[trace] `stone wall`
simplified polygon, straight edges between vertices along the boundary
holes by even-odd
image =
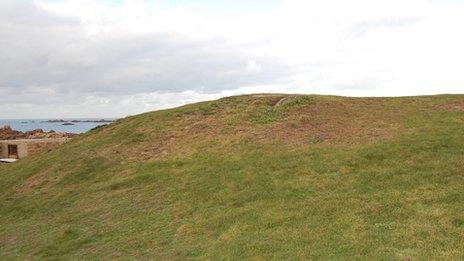
[[[0,143],[0,158],[8,158],[8,147],[7,143],[1,142]]]

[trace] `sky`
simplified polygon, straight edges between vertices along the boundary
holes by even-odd
[[[241,0],[233,1],[215,0],[0,0],[0,119],[39,118],[119,117],[233,95],[253,93],[294,93],[354,96],[395,96],[464,93],[464,32],[464,1],[454,0]]]

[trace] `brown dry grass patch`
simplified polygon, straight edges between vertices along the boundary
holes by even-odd
[[[446,103],[439,105],[435,106],[436,109],[438,109],[454,111],[464,112],[464,100],[460,100],[456,101],[450,101]]]
[[[226,106],[219,106],[212,111],[204,113],[200,110],[178,116],[175,121],[153,123],[163,125],[162,131],[152,131],[153,125],[141,125],[133,131],[146,134],[143,142],[115,147],[106,147],[104,151],[96,152],[101,156],[118,154],[131,162],[164,159],[177,156],[187,157],[199,151],[211,148],[224,149],[244,141],[260,144],[279,143],[291,146],[310,146],[363,144],[391,139],[412,130],[405,127],[405,119],[414,113],[414,109],[398,106],[393,106],[383,99],[369,98],[363,99],[334,97],[329,99],[309,100],[306,104],[288,105],[303,95],[288,95],[276,94],[274,95],[256,95],[244,96],[239,100]],[[281,113],[273,122],[265,123],[257,123],[250,120],[250,116],[264,108],[271,114],[279,109]],[[227,123],[232,116],[234,120],[232,125]]]

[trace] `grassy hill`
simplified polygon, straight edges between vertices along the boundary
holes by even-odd
[[[271,95],[247,95],[194,104],[168,110],[151,112],[117,121],[113,124],[95,129],[48,153],[23,159],[14,164],[0,166],[0,259],[55,259],[112,259],[125,257],[167,259],[199,258],[204,259],[294,259],[305,258],[336,259],[351,257],[362,259],[464,259],[464,95],[450,95],[398,98],[349,98],[326,96]]]

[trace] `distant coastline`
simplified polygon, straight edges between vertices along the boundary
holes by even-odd
[[[4,126],[11,126],[12,129],[24,132],[33,130],[40,129],[46,132],[53,131],[67,133],[73,133],[77,134],[84,133],[96,127],[103,125],[109,124],[117,120],[113,118],[71,118],[69,119],[65,118],[60,119],[0,119],[0,128]]]
[[[114,120],[103,119],[97,120],[68,120],[58,119],[55,119],[51,120],[42,121],[40,122],[57,123],[66,123],[70,122],[75,123],[110,123],[116,121]]]

